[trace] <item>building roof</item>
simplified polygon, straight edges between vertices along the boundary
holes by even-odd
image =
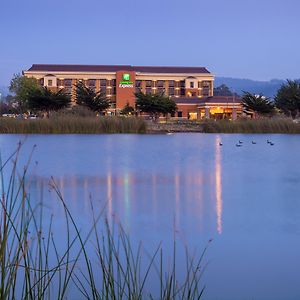
[[[175,98],[171,98],[175,101],[176,104],[200,104],[200,98],[190,97],[178,97],[180,98],[173,97]]]
[[[114,72],[122,70],[127,71],[132,71],[148,73],[192,73],[190,74],[199,73],[205,73],[209,74],[210,72],[204,67],[189,67],[155,66],[142,66],[120,65],[85,65],[51,64],[33,64],[27,71],[46,72]]]
[[[200,100],[199,103],[220,103],[224,104],[229,103],[227,104],[236,103],[241,103],[241,99],[240,97],[232,96],[210,96],[212,97],[207,97],[199,99]]]
[[[178,104],[196,104],[200,105],[201,104],[213,103],[228,104],[226,103],[231,104],[235,103],[236,104],[241,103],[241,99],[240,97],[236,97],[230,96],[229,97],[223,96],[213,96],[209,97],[200,98],[192,97],[187,97],[171,98]]]

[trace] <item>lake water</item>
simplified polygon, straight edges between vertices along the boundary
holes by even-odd
[[[160,241],[165,251],[171,250],[174,232],[179,243],[200,251],[206,246],[209,239],[213,239],[205,258],[208,263],[203,279],[206,286],[204,299],[300,299],[300,135],[239,135],[186,133],[169,135],[31,135],[26,138],[19,162],[24,165],[32,146],[36,144],[30,171],[32,197],[38,197],[44,185],[44,204],[57,220],[63,219],[63,212],[53,193],[48,191],[47,185],[51,176],[55,178],[74,217],[83,229],[91,222],[90,196],[98,211],[105,204],[108,219],[112,222],[116,221],[121,223],[134,241],[141,241],[152,251]],[[7,157],[25,137],[20,135],[0,135],[0,145],[2,156]],[[243,141],[242,147],[235,147],[239,140]],[[271,147],[266,140],[271,139],[275,144]]]

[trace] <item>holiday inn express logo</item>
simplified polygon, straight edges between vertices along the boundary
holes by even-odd
[[[133,84],[135,84],[131,81],[130,80],[130,75],[131,74],[126,73],[122,74],[122,80],[123,81],[119,82],[119,87],[122,88],[133,88]]]
[[[122,77],[123,81],[129,81],[130,79],[130,74],[126,73],[125,74],[124,73]]]

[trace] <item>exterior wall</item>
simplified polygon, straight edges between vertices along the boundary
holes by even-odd
[[[135,105],[136,80],[141,80],[141,91],[145,93],[151,91],[151,93],[156,93],[162,89],[158,87],[158,82],[163,81],[164,90],[166,95],[169,96],[169,81],[174,81],[174,87],[170,87],[174,90],[174,95],[171,95],[177,98],[190,96],[202,98],[204,88],[211,97],[213,94],[213,87],[214,75],[205,73],[201,74],[179,73],[166,74],[162,73],[150,73],[122,70],[115,72],[58,72],[24,71],[24,75],[28,77],[33,77],[44,82],[44,85],[47,86],[48,80],[52,80],[52,85],[51,89],[56,90],[64,87],[63,85],[67,79],[70,83],[67,88],[69,92],[71,92],[73,102],[75,103],[75,85],[79,80],[83,80],[86,84],[90,80],[95,80],[95,90],[99,91],[101,88],[100,80],[106,80],[106,94],[112,102],[114,102],[113,108],[122,109],[127,103],[134,107]],[[195,112],[199,111],[196,104],[182,104],[178,103],[178,110],[182,112],[182,117],[187,118],[189,112]],[[119,83],[124,81],[122,77],[125,74],[129,74],[132,85],[125,86]],[[146,87],[146,81],[151,81],[151,87]],[[209,83],[209,90],[203,86],[203,83]],[[194,88],[190,89],[190,82],[194,82]],[[115,79],[115,92],[112,83]]]
[[[182,112],[182,118],[188,118],[189,113],[198,113],[199,109],[198,111],[198,105],[196,104],[182,104],[178,103],[177,106],[178,110],[176,111]]]
[[[135,72],[123,71],[118,71],[116,74],[116,108],[118,109],[122,109],[128,103],[130,106],[135,107]],[[128,79],[123,76],[129,76]]]

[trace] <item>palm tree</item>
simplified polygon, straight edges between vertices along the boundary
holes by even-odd
[[[242,104],[245,110],[245,111],[253,113],[255,119],[258,115],[266,115],[272,113],[274,109],[274,105],[270,100],[270,98],[268,98],[262,95],[256,95],[249,92],[244,92],[244,94],[242,97]]]
[[[285,114],[294,118],[300,113],[300,83],[296,81],[288,80],[287,80],[286,84],[283,84],[278,91],[276,96],[275,99],[275,103],[276,107],[283,111]]]
[[[104,93],[100,91],[96,92],[94,89],[87,87],[83,82],[79,82],[75,85],[76,89],[76,102],[78,105],[82,105],[87,107],[92,110],[92,111],[101,113],[102,112],[107,109],[110,105],[110,101],[109,101]]]

